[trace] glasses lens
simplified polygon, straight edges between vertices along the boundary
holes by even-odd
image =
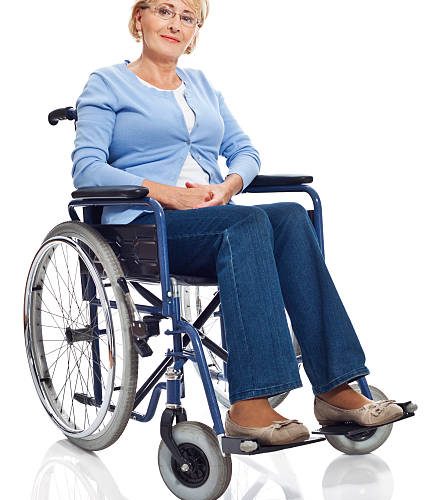
[[[159,16],[160,17],[164,19],[169,19],[174,16],[174,12],[166,6],[159,6],[158,8],[157,6],[156,12]]]
[[[196,18],[190,15],[186,14],[185,14],[181,16],[181,19],[183,23],[184,24],[191,27],[195,26],[196,22],[197,22]]]

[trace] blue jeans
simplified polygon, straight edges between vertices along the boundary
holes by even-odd
[[[355,380],[370,373],[365,364],[365,355],[325,264],[313,227],[306,210],[299,204],[291,201],[250,206],[232,204],[187,210],[165,209],[170,273],[217,278],[219,287],[228,355],[227,365],[230,402],[258,397],[270,396],[302,386],[298,367],[285,313],[286,309],[302,352],[303,365],[315,394],[326,392],[341,384]],[[153,213],[140,216],[131,223],[153,223]]]

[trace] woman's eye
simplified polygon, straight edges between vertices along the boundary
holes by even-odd
[[[171,12],[168,8],[164,7],[160,7],[162,8],[159,8],[159,14],[161,15],[165,15],[167,16],[172,15],[172,10]]]
[[[188,23],[189,24],[194,24],[195,22],[195,18],[189,15],[186,15],[182,17],[182,20]]]

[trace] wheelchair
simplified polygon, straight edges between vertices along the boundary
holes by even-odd
[[[265,446],[255,439],[225,436],[219,405],[230,407],[227,392],[227,354],[218,283],[212,278],[170,274],[168,258],[165,216],[160,202],[148,196],[148,188],[134,186],[84,187],[73,192],[68,208],[71,221],[60,223],[48,233],[33,260],[28,274],[24,303],[24,325],[26,350],[34,385],[46,412],[68,439],[84,450],[97,451],[112,445],[121,435],[130,419],[142,422],[149,422],[156,412],[161,392],[166,392],[166,405],[161,416],[160,427],[161,442],[158,451],[158,465],[163,480],[173,494],[182,499],[217,499],[224,493],[230,483],[232,471],[231,454],[254,455],[326,441],[345,454],[364,454],[375,450],[385,442],[392,430],[392,423],[370,428],[349,422],[319,428],[306,441],[282,446]],[[314,180],[311,176],[276,176],[258,175],[244,191],[252,193],[285,192],[303,192],[310,196],[314,210],[308,210],[321,250],[324,255],[322,209],[318,193],[308,185]],[[213,426],[189,420],[181,401],[185,396],[184,364],[189,360],[193,362],[201,378]],[[102,225],[100,218],[104,206],[140,206],[154,214],[154,224]],[[137,386],[139,358],[149,358],[153,353],[154,339],[161,334],[161,321],[170,323],[164,334],[173,338],[164,358],[141,386]],[[372,400],[387,399],[383,392],[367,383],[364,376],[351,386]],[[54,126],[61,120],[77,120],[76,109],[69,107],[56,109],[49,114],[49,122]],[[399,404],[405,412],[400,420],[413,416],[417,406],[409,401]],[[289,392],[268,398],[274,408],[286,398]],[[202,305],[204,287],[215,288],[213,295]],[[298,365],[302,364],[300,347],[292,332]],[[137,409],[150,392],[150,400],[145,414]],[[213,339],[210,334],[212,323],[216,328],[218,338]],[[159,288],[162,297],[150,290],[152,285]],[[83,208],[83,221],[78,215],[77,208]]]

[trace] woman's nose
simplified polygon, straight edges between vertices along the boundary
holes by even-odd
[[[170,19],[168,23],[168,27],[172,30],[176,31],[180,31],[181,23],[181,19],[179,15],[177,14],[172,18]]]

